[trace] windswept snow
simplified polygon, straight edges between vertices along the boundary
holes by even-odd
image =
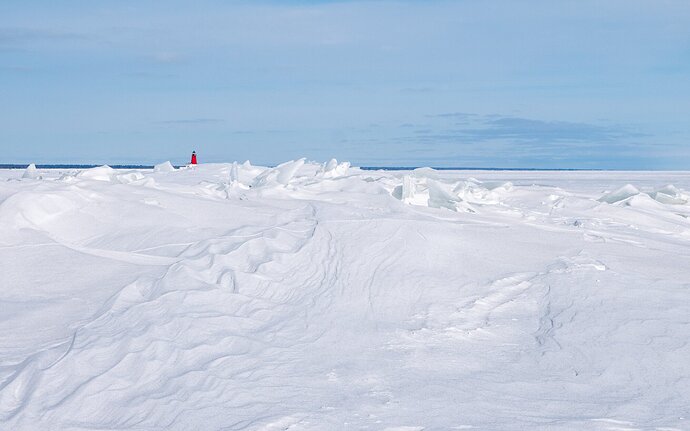
[[[486,172],[417,170],[410,172],[364,171],[334,160],[321,164],[298,159],[271,169],[244,164],[208,164],[174,170],[168,161],[151,170],[116,170],[106,166],[82,171],[54,170],[0,171],[0,430],[445,430],[450,429],[591,430],[680,430],[690,428],[690,223],[690,172]]]

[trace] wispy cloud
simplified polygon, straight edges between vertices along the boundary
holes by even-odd
[[[17,72],[23,73],[28,72],[30,72],[34,70],[33,68],[25,66],[11,65],[9,66],[0,66],[0,71]]]
[[[476,114],[467,113],[463,112],[450,112],[448,113],[444,113],[430,114],[426,116],[429,118],[447,118],[464,119],[474,117],[478,117],[478,115]]]
[[[593,124],[581,122],[555,121],[494,114],[486,115],[458,112],[427,115],[428,125],[399,129],[407,132],[396,141],[406,144],[404,153],[409,154],[409,160],[421,159],[441,165],[448,160],[458,160],[461,165],[480,165],[491,159],[494,166],[516,166],[601,167],[608,161],[623,157],[639,156],[649,149],[649,143],[643,143],[649,136],[624,126],[604,122]],[[445,157],[436,158],[435,154],[445,154]]]
[[[623,154],[639,154],[637,168],[650,168],[649,160],[663,156],[667,167],[687,168],[690,127],[685,117],[690,107],[689,71],[690,9],[688,0],[669,0],[661,8],[653,2],[601,2],[586,0],[586,7],[572,8],[540,0],[501,3],[456,1],[251,0],[175,2],[175,7],[162,7],[155,1],[135,8],[130,1],[105,0],[101,2],[48,2],[38,8],[35,1],[2,2],[0,24],[0,144],[15,142],[4,157],[23,157],[32,150],[53,158],[98,141],[100,154],[129,155],[135,149],[156,156],[171,142],[205,141],[207,152],[277,162],[283,157],[296,158],[311,148],[318,155],[393,163],[407,155],[417,164],[430,159],[435,163],[516,166],[553,166],[552,160],[566,157],[574,167],[590,162],[613,167]],[[245,144],[241,149],[227,149],[227,140]],[[662,154],[659,143],[674,145]],[[635,127],[654,135],[641,137]],[[76,124],[74,118],[88,118]]]
[[[73,32],[54,29],[22,27],[0,27],[0,45],[4,46],[13,45],[18,45],[33,42],[42,41],[75,40],[89,40],[91,36],[85,34]]]
[[[401,92],[406,93],[431,93],[435,91],[436,90],[432,87],[406,87],[401,89]]]
[[[546,121],[514,117],[504,117],[485,121],[483,128],[459,130],[460,134],[476,140],[505,139],[538,142],[609,142],[626,137],[639,136],[639,134],[631,132],[620,127],[561,121]]]
[[[154,53],[151,57],[155,62],[164,64],[177,63],[182,62],[183,58],[179,53],[173,52],[165,51],[163,52],[158,52]]]
[[[169,120],[157,121],[153,124],[166,125],[205,125],[212,124],[221,123],[225,121],[224,119],[214,118],[194,118],[190,119],[183,119]]]
[[[491,115],[483,116],[465,113],[448,113],[434,115],[429,117],[440,119],[453,120],[452,128],[441,128],[439,133],[431,134],[428,129],[415,131],[419,134],[426,134],[428,139],[466,141],[472,142],[501,141],[541,143],[583,143],[588,142],[592,143],[613,142],[626,138],[639,138],[647,135],[616,125],[604,125],[562,121],[549,121],[509,116]],[[468,122],[458,122],[454,120],[471,120]]]

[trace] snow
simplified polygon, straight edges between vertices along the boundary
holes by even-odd
[[[612,204],[622,202],[627,200],[632,197],[640,194],[640,191],[634,186],[630,184],[626,184],[626,185],[620,188],[615,191],[607,193],[599,199],[602,202],[606,202]]]
[[[97,181],[103,181],[108,182],[112,181],[116,175],[116,170],[107,165],[103,165],[103,166],[87,169],[79,173],[77,176],[81,178],[86,179]]]
[[[0,170],[0,430],[192,430],[360,430],[532,429],[537,430],[687,430],[690,399],[690,172],[591,172],[365,171],[334,160],[323,164],[299,159],[271,168],[240,164],[202,164],[190,169],[116,170],[106,166],[87,170]]]
[[[287,185],[297,172],[305,163],[305,158],[297,160],[283,163],[272,169],[267,169],[256,177],[253,182],[253,186],[258,187],[277,183],[278,184]]]
[[[174,167],[170,161],[166,161],[166,162],[161,163],[154,166],[154,172],[161,173],[170,172],[174,172],[175,168]]]
[[[323,170],[323,176],[329,178],[335,178],[343,176],[347,174],[350,167],[350,163],[346,162],[338,163],[337,159],[332,159],[324,165]]]
[[[427,202],[429,207],[438,208],[446,208],[457,212],[459,204],[462,202],[462,199],[444,188],[443,184],[431,179],[427,179],[426,183],[428,190],[429,197]]]
[[[679,190],[673,185],[669,184],[649,194],[652,198],[661,203],[668,204],[676,205],[680,205],[687,204],[690,199],[689,195]]]
[[[38,177],[37,168],[35,164],[31,163],[32,164],[28,165],[24,172],[22,176],[22,178],[27,179],[34,179]]]

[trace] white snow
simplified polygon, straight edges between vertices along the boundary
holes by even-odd
[[[343,176],[347,174],[350,167],[350,163],[346,162],[338,163],[336,159],[331,159],[330,161],[323,165],[323,176],[329,178],[335,178]]]
[[[612,192],[607,193],[599,199],[602,202],[606,202],[612,204],[622,202],[629,199],[629,198],[640,194],[640,191],[634,186],[630,184],[627,184],[622,187]]]
[[[154,172],[162,173],[169,172],[174,172],[175,168],[174,167],[170,161],[166,161],[166,162],[161,163],[154,166]]]
[[[298,160],[286,162],[277,166],[277,167],[271,169],[267,169],[256,177],[253,182],[254,187],[259,187],[277,183],[278,184],[287,185],[297,172],[305,163],[305,159],[303,158]]]
[[[192,169],[116,170],[106,166],[87,170],[0,170],[0,430],[449,430],[453,429],[570,430],[689,430],[690,378],[690,172],[581,172],[365,171],[334,160],[324,164],[299,159],[271,169],[244,164],[201,164]]]
[[[77,176],[84,179],[109,182],[112,181],[116,174],[116,170],[106,165],[101,166],[93,168],[82,171]]]
[[[31,163],[32,164],[28,165],[24,172],[22,176],[22,178],[27,179],[34,179],[38,177],[37,168],[35,164]]]

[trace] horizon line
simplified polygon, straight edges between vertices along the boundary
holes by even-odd
[[[664,172],[686,172],[686,170],[662,169],[632,169],[610,168],[562,168],[558,167],[554,168],[536,167],[483,167],[461,166],[431,166],[427,165],[413,166],[394,166],[366,165],[360,166],[352,165],[352,167],[368,171],[384,170],[387,171],[404,171],[424,168],[428,168],[440,171],[450,171],[454,170],[467,171],[562,171],[581,172],[586,171],[603,172],[610,171],[614,172],[637,171]],[[35,163],[36,169],[88,169],[107,165],[114,169],[153,169],[156,164],[135,164],[119,163],[115,164],[101,163]],[[32,163],[0,163],[0,169],[9,170],[25,169]],[[252,164],[254,166],[273,168],[278,165],[272,164],[263,165],[261,164],[256,165]],[[229,164],[233,162],[210,162],[201,164]],[[187,166],[187,164],[172,164],[176,168]]]

